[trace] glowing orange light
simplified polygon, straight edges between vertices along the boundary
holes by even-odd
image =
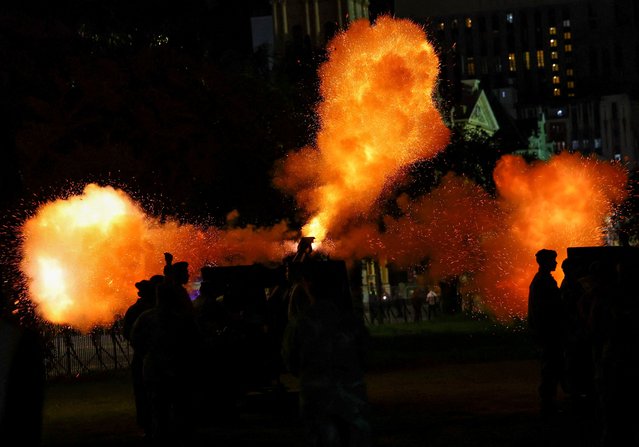
[[[37,311],[49,321],[71,325],[85,331],[96,325],[110,324],[118,314],[122,314],[136,298],[135,282],[162,272],[164,251],[171,251],[177,260],[187,260],[191,265],[191,274],[197,275],[199,268],[207,264],[221,265],[240,264],[262,261],[279,260],[292,251],[290,231],[284,222],[270,228],[254,228],[204,229],[191,225],[181,225],[172,221],[163,224],[146,216],[139,206],[123,191],[91,184],[86,187],[82,195],[51,202],[41,207],[33,217],[24,223],[21,269],[27,277],[29,298],[37,305]]]
[[[550,162],[527,165],[521,157],[505,156],[500,160],[494,174],[500,198],[500,206],[506,213],[502,231],[496,236],[485,241],[484,246],[487,254],[486,269],[477,276],[477,281],[494,311],[499,315],[526,315],[528,287],[537,269],[534,255],[541,247],[557,250],[559,266],[566,256],[566,249],[571,246],[596,246],[604,244],[605,231],[604,224],[606,218],[626,196],[627,173],[621,166],[582,157],[578,155],[562,154],[551,158]],[[563,273],[559,267],[554,275],[559,283],[563,277]]]
[[[433,155],[444,147],[448,140],[449,132],[443,123],[432,96],[439,69],[439,62],[433,49],[426,39],[424,30],[410,21],[381,17],[371,26],[367,20],[356,21],[344,32],[337,35],[328,45],[329,59],[320,69],[322,101],[318,108],[321,124],[315,148],[306,148],[287,161],[277,183],[297,194],[298,201],[313,215],[301,233],[315,237],[319,243],[327,237],[339,239],[341,230],[349,221],[368,215],[389,177],[396,175],[409,164]]]
[[[501,159],[494,174],[498,192],[496,200],[467,180],[449,174],[431,194],[415,200],[402,195],[397,202],[403,218],[383,217],[385,232],[380,232],[379,213],[374,206],[387,185],[410,164],[436,154],[448,141],[449,134],[432,98],[440,63],[420,27],[408,21],[382,17],[372,26],[365,21],[356,22],[329,44],[329,60],[320,68],[322,103],[317,107],[321,122],[315,145],[287,156],[274,183],[295,195],[299,204],[310,216],[302,234],[316,237],[314,244],[344,260],[375,256],[408,266],[428,258],[432,280],[467,274],[472,278],[468,285],[479,291],[498,316],[525,315],[528,286],[536,269],[534,253],[541,248],[555,249],[562,261],[568,246],[603,244],[603,221],[625,194],[626,173],[621,167],[573,155],[558,155],[547,162],[529,166],[519,157],[507,156]],[[53,322],[66,323],[85,330],[96,324],[108,324],[135,299],[134,283],[162,271],[162,253],[168,251],[191,264],[192,274],[205,264],[230,265],[281,259],[296,249],[295,237],[284,221],[270,228],[201,228],[170,221],[163,224],[149,217],[122,191],[89,184],[82,195],[48,203],[23,225],[22,269],[28,278],[29,294],[43,316]],[[229,224],[237,218],[237,212],[230,212]]]

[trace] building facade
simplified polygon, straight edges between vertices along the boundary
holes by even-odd
[[[445,2],[426,0],[397,0],[395,6],[396,16],[410,18],[424,24],[440,55],[442,63],[442,93],[454,102],[461,80],[480,79],[483,87],[493,93],[516,120],[537,120],[541,111],[545,114],[548,135],[557,150],[572,150],[596,154],[609,159],[639,160],[637,128],[639,124],[637,100],[639,96],[639,3],[629,0],[449,0]]]
[[[337,29],[345,27],[352,20],[369,17],[369,0],[272,0],[273,30],[277,47],[281,47],[291,40],[301,38],[308,41],[313,47],[322,47]]]

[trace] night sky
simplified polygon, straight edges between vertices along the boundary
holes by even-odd
[[[285,66],[268,73],[263,55],[253,54],[249,16],[268,14],[268,2],[69,1],[52,4],[37,1],[4,3],[0,16],[0,50],[3,63],[0,67],[0,133],[2,152],[1,175],[2,207],[30,206],[20,199],[32,196],[41,201],[92,181],[119,186],[150,203],[154,214],[179,214],[221,220],[235,208],[247,222],[268,224],[292,212],[290,201],[270,185],[272,165],[290,151],[305,144],[313,133],[314,74],[307,80]]]

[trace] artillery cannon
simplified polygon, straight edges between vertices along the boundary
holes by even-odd
[[[221,267],[209,266],[201,268],[202,286],[214,291],[218,307],[224,315],[224,327],[218,331],[219,339],[227,352],[231,352],[231,361],[237,365],[237,377],[245,391],[263,391],[279,385],[283,367],[280,353],[285,329],[299,296],[301,281],[309,280],[321,282],[324,288],[344,312],[354,312],[347,269],[344,261],[332,260],[312,254],[312,238],[302,238],[296,254],[284,260],[282,264],[272,267],[260,264]]]

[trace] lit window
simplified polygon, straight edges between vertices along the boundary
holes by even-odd
[[[571,32],[567,31],[568,32],[564,32],[563,36],[565,40],[570,40],[572,36],[571,37]]]
[[[553,84],[559,84],[560,82],[560,77],[558,76],[553,76],[552,80]]]
[[[536,52],[537,62],[537,67],[542,68],[544,67],[544,54],[543,50],[539,50]]]
[[[553,63],[552,66],[552,71],[555,72],[559,71],[559,64],[555,63]]]
[[[472,28],[472,19],[470,18],[466,18],[465,20],[465,24],[466,28]]]
[[[556,51],[552,51],[551,54],[551,59],[555,60],[558,59],[558,52]]]
[[[557,40],[555,39],[550,39],[550,47],[557,47]]]
[[[438,28],[439,26],[439,29],[443,31],[444,29],[445,31],[445,22],[440,22]]]
[[[530,61],[530,52],[526,51],[525,53],[524,51],[524,60],[525,66],[527,70],[530,70],[531,66]]]
[[[563,27],[567,28],[571,26],[570,20],[564,20],[563,23]]]
[[[575,95],[575,93],[569,92],[568,95],[570,97],[574,97]]]
[[[567,83],[567,87],[570,89],[574,89],[575,85],[574,81],[568,81]]]
[[[564,46],[564,50],[566,53],[571,52],[572,52],[572,46],[571,44],[567,44]]]
[[[557,33],[557,28],[555,27],[550,27],[549,30],[549,34],[552,35],[556,35]]]
[[[506,21],[511,24],[514,22],[514,18],[513,13],[507,13],[506,16]]]
[[[574,70],[571,68],[567,69],[566,70],[566,75],[570,77],[573,76],[574,76]]]
[[[472,76],[475,75],[475,67],[474,58],[470,57],[469,56],[467,63],[467,73]]]
[[[553,96],[560,96],[561,94],[561,90],[558,88],[554,88],[553,91]]]
[[[509,71],[514,72],[516,71],[516,61],[515,54],[513,53],[509,53],[508,55],[508,59]]]

